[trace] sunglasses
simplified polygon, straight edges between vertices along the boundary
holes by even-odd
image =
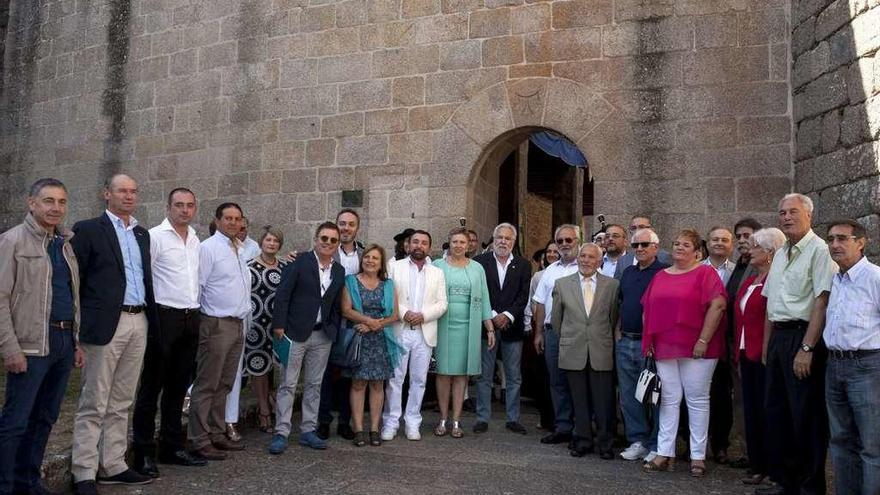
[[[650,242],[633,242],[629,245],[634,249],[641,248],[645,249],[649,247],[654,243]]]
[[[573,238],[565,237],[567,238],[558,238],[555,240],[557,244],[574,244],[576,240]]]
[[[337,244],[339,241],[339,239],[335,237],[331,237],[324,235],[325,236],[321,236],[318,238],[322,243]]]

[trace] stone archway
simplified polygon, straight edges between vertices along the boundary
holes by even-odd
[[[493,179],[501,162],[533,131],[547,129],[562,134],[578,145],[588,158],[590,176],[600,180],[613,176],[613,166],[605,157],[610,157],[607,132],[598,132],[621,121],[610,102],[577,82],[556,78],[530,78],[496,84],[478,93],[459,107],[434,139],[434,163],[423,171],[432,196],[440,202],[431,223],[438,227],[454,225],[458,215],[469,218],[478,232],[487,232],[497,220],[497,209],[493,217],[491,201],[498,196],[492,194]]]

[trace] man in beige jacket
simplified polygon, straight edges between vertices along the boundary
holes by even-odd
[[[29,212],[23,223],[0,235],[0,353],[7,376],[5,403],[0,418],[0,493],[42,493],[40,470],[48,436],[57,418],[72,367],[82,367],[84,360],[77,341],[79,314],[78,306],[79,284],[77,262],[69,242],[73,234],[62,225],[67,210],[67,190],[57,179],[41,179],[33,184],[27,201]]]

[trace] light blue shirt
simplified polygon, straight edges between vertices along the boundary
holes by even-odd
[[[712,263],[711,258],[708,258],[702,262],[703,264],[711,267],[715,270],[722,282],[722,283],[726,285],[736,267],[736,263],[728,259],[721,263],[720,265],[716,266]]]
[[[106,213],[114,227],[123,259],[123,263],[126,282],[123,304],[135,306],[145,305],[145,292],[143,267],[140,249],[135,236],[134,229],[139,223],[134,217],[129,217],[129,223],[127,227],[121,219],[106,209]]]
[[[863,258],[844,273],[834,274],[826,315],[826,324],[823,337],[828,348],[836,350],[869,350],[880,349],[880,267]]]
[[[220,318],[229,317],[244,319],[251,313],[250,293],[251,277],[240,241],[231,239],[218,230],[215,234],[201,243],[199,253],[199,279],[201,312],[207,315]]]

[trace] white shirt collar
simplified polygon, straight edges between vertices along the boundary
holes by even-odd
[[[157,227],[158,230],[176,232],[176,231],[168,218],[166,217]],[[196,235],[195,229],[191,225],[187,225],[187,229],[188,235]]]
[[[505,268],[511,264],[513,259],[513,255],[512,253],[507,257],[507,261],[503,264]],[[502,264],[500,260],[497,255],[493,252],[493,256],[497,264]]]

